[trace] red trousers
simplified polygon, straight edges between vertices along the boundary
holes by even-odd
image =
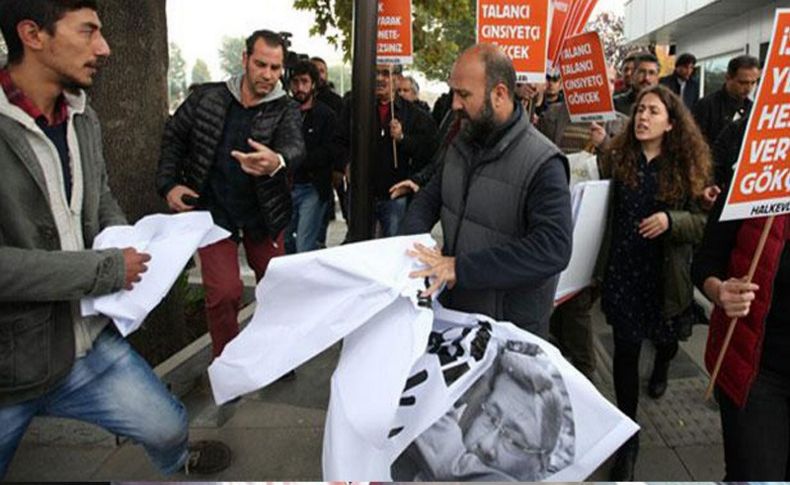
[[[240,331],[237,320],[243,291],[238,256],[238,244],[229,238],[198,250],[205,293],[206,314],[211,337],[214,358],[219,356],[227,343],[231,341]],[[242,239],[248,263],[255,273],[256,281],[260,281],[264,274],[271,258],[284,254],[283,232],[274,243],[269,236],[261,241],[253,241],[245,235]]]

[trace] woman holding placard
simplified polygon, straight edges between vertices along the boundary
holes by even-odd
[[[790,215],[776,216],[762,240],[768,218],[719,221],[725,202],[723,195],[712,209],[701,246],[695,255],[692,273],[694,282],[715,305],[711,318],[705,360],[709,369],[714,368],[723,349],[731,319],[738,318],[729,347],[721,358],[720,370],[715,381],[723,433],[726,481],[768,480],[773,481],[790,481],[790,358],[790,243]],[[723,167],[721,181],[728,185],[733,174],[730,168],[737,161],[746,131],[748,118],[742,118],[724,129],[714,147],[717,165]],[[751,282],[744,281],[760,241],[764,242],[763,250]]]
[[[602,158],[601,173],[612,178],[613,195],[599,267],[603,275],[602,294],[602,309],[614,333],[613,374],[618,407],[635,421],[639,394],[639,357],[643,340],[650,340],[656,349],[654,365],[648,386],[648,394],[657,400],[666,392],[669,363],[677,352],[681,329],[693,318],[693,287],[689,276],[693,245],[700,241],[706,217],[700,206],[711,171],[710,151],[691,115],[680,98],[662,85],[645,89],[638,95],[632,115],[625,130],[615,138]],[[615,481],[631,480],[638,449],[638,435],[619,449],[611,477]]]

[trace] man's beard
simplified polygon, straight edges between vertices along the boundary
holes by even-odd
[[[310,101],[312,94],[310,93],[296,93],[292,95],[294,99],[301,104],[304,104]]]
[[[489,96],[486,96],[484,107],[479,116],[476,120],[471,119],[465,111],[461,113],[462,119],[466,119],[466,125],[464,129],[465,136],[471,141],[482,145],[488,137],[494,132],[497,126],[494,116],[493,107]]]

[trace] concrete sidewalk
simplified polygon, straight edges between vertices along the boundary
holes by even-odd
[[[213,477],[162,476],[153,468],[141,447],[121,440],[91,425],[53,418],[35,418],[10,466],[7,481],[186,480],[248,481],[259,480],[321,481],[321,451],[324,421],[329,398],[329,381],[339,354],[339,344],[297,369],[297,378],[290,382],[278,382],[261,391],[245,396],[233,408],[220,411],[213,403],[205,374],[210,359],[209,338],[205,336],[156,369],[174,391],[181,395],[189,411],[191,439],[218,439],[227,443],[234,452],[231,467]],[[703,370],[702,359],[707,327],[696,326],[692,339],[681,345],[681,350],[672,364],[667,394],[656,402],[643,393],[640,401],[641,449],[636,469],[636,479],[642,481],[717,481],[724,476],[720,426],[716,407],[702,400],[707,377]],[[599,379],[596,384],[604,395],[613,400],[611,369],[612,335],[600,312],[596,309],[594,320]],[[640,365],[644,387],[651,369],[652,351],[646,344]],[[343,222],[334,222],[331,227],[330,245],[337,244],[344,233]],[[607,481],[609,462],[588,479]],[[241,317],[250,318],[253,308],[248,307]]]

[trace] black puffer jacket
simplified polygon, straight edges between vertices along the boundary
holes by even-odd
[[[206,189],[211,169],[217,158],[216,149],[222,139],[227,111],[234,98],[226,83],[210,83],[200,87],[191,94],[166,124],[163,137],[161,153],[156,179],[157,192],[164,198],[175,185],[185,185],[202,195]],[[258,105],[259,113],[255,115],[250,132],[253,139],[267,146],[284,157],[288,170],[280,170],[273,176],[256,177],[255,184],[257,197],[266,227],[259,229],[273,237],[280,233],[291,219],[292,205],[287,171],[294,172],[302,162],[306,152],[301,130],[301,118],[295,103],[285,95]]]

